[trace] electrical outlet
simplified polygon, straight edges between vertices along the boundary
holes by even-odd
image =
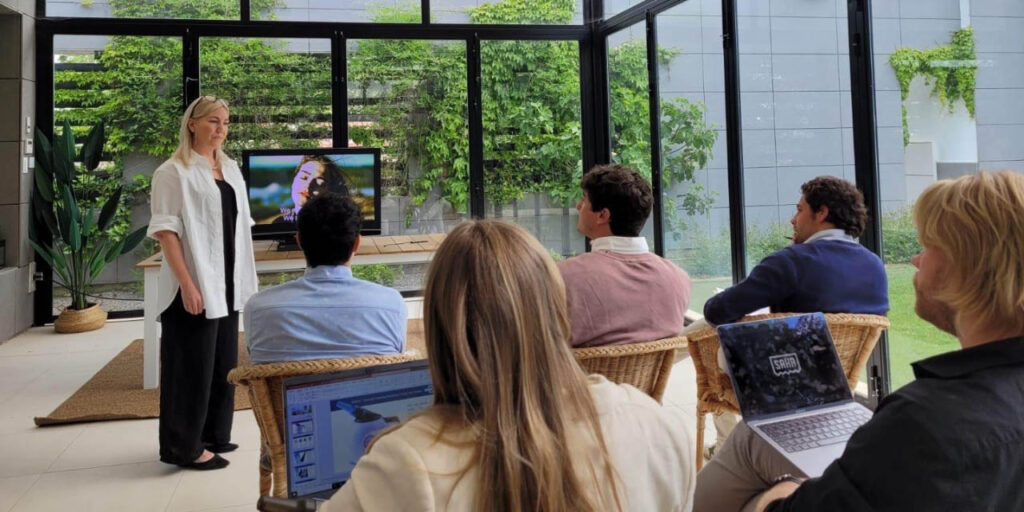
[[[25,140],[24,143],[25,146],[24,150],[24,154],[27,155],[33,155],[34,151],[34,144],[33,140]]]

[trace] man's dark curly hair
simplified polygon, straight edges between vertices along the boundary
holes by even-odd
[[[315,267],[321,265],[342,265],[350,259],[355,241],[361,230],[362,214],[358,206],[349,196],[330,192],[324,192],[308,201],[298,214],[298,231],[300,238],[300,243],[309,267]]]
[[[618,164],[597,165],[582,177],[581,186],[591,203],[592,211],[597,212],[605,208],[610,212],[610,231],[616,236],[635,237],[639,235],[652,210],[653,204],[652,190],[647,180],[633,169]]]
[[[828,206],[828,214],[826,221],[845,231],[849,236],[858,237],[864,231],[868,217],[867,210],[862,193],[850,182],[833,176],[823,176],[808,181],[801,186],[804,199],[814,212],[819,212],[822,206]]]

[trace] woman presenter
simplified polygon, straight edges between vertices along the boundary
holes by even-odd
[[[179,145],[173,156],[155,171],[152,182],[151,203],[152,215],[147,234],[160,242],[163,253],[160,279],[169,286],[162,286],[158,306],[162,328],[161,340],[160,417],[159,427],[160,459],[164,462],[198,470],[221,469],[230,463],[218,455],[238,448],[230,442],[234,405],[234,388],[225,377],[236,366],[238,346],[238,314],[257,287],[250,226],[251,222],[245,184],[237,164],[221,150],[228,132],[229,109],[225,100],[205,95],[191,103],[181,119]]]

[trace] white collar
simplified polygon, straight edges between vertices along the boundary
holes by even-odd
[[[825,229],[815,233],[806,239],[803,243],[808,243],[819,240],[836,240],[854,243],[858,243],[857,239],[849,235],[843,229]]]
[[[198,164],[208,169],[213,169],[207,157],[199,153],[193,149],[191,149],[191,155],[194,166],[196,161],[200,163]],[[218,151],[215,151],[215,158],[220,158],[220,154],[223,154],[223,158],[220,161],[222,168],[232,161],[222,150]]]
[[[644,254],[649,252],[647,241],[645,237],[632,237],[609,236],[593,239],[591,242],[591,251],[607,251],[624,254]]]
[[[191,149],[191,157],[195,166],[198,161],[198,165],[202,166],[207,169],[212,169],[211,165],[207,157],[199,153],[193,149]],[[215,155],[216,158],[216,152]]]

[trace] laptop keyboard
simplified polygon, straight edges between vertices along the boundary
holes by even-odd
[[[865,409],[859,408],[849,408],[765,424],[758,425],[759,429],[780,446],[788,453],[801,451],[822,446],[846,442],[855,430],[871,418],[871,413]]]

